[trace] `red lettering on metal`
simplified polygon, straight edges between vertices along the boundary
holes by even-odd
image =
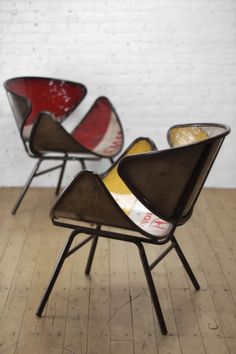
[[[167,222],[159,219],[155,219],[154,221],[153,219],[151,226],[152,228],[156,228],[164,230],[166,229],[166,227],[162,227],[161,225],[165,225],[169,223]]]

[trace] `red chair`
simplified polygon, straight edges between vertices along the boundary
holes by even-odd
[[[75,128],[72,133],[68,133],[64,128],[61,123],[65,121],[78,106],[84,98],[87,92],[86,87],[82,84],[74,82],[50,78],[36,77],[20,77],[7,80],[4,84],[26,153],[33,158],[37,158],[37,162],[17,200],[11,214],[15,214],[30,185],[33,178],[54,170],[60,169],[60,174],[55,194],[59,193],[67,161],[70,160],[76,160],[80,162],[83,170],[86,167],[85,160],[99,160],[106,157],[112,161],[115,156],[119,154],[123,146],[123,131],[121,123],[115,110],[110,101],[105,97],[99,97],[79,124]],[[61,161],[60,164],[39,172],[39,168],[43,160],[52,160]]]

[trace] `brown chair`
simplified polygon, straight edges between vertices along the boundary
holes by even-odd
[[[28,189],[33,178],[54,170],[60,169],[60,173],[56,191],[57,195],[59,192],[67,160],[76,160],[80,162],[83,170],[85,168],[85,160],[99,160],[102,158],[109,158],[113,163],[113,158],[119,154],[123,145],[123,130],[118,116],[110,101],[105,97],[99,97],[79,124],[78,124],[70,134],[65,130],[61,123],[65,121],[78,106],[86,95],[87,90],[85,86],[79,83],[50,78],[28,77],[20,77],[7,80],[4,84],[9,100],[20,134],[25,150],[30,157],[37,159],[37,162],[30,175],[12,211],[14,215]],[[40,166],[43,160],[48,160],[61,161],[60,165],[38,172]]]
[[[73,229],[57,264],[47,289],[37,311],[37,315],[41,316],[47,301],[64,261],[87,242],[92,240],[92,244],[84,274],[89,274],[99,236],[132,243],[138,247],[141,260],[155,310],[162,334],[167,334],[167,329],[152,276],[151,271],[172,249],[176,251],[196,291],[200,289],[198,282],[189,265],[174,235],[176,228],[184,224],[191,216],[197,199],[226,135],[231,131],[227,126],[219,124],[204,124],[175,125],[168,132],[168,138],[171,148],[159,151],[151,140],[146,138],[138,138],[133,143],[111,168],[102,176],[87,170],[80,172],[62,193],[53,207],[51,213],[52,220],[55,225]],[[144,247],[145,243],[156,245],[169,244],[163,253],[149,265]],[[73,239],[83,233],[88,234],[87,238],[72,248]]]

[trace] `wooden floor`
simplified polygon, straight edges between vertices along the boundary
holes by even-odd
[[[53,190],[31,188],[16,216],[12,216],[10,212],[19,191],[19,189],[0,189],[0,314],[1,318],[0,331],[0,353],[9,354],[82,354],[139,354],[143,353],[176,354],[215,354],[236,353],[236,190],[204,190],[190,222],[179,230],[177,237],[201,285],[200,292],[195,292],[173,250],[153,272],[155,281],[169,332],[167,336],[161,335],[156,320],[136,247],[117,241],[99,240],[91,275],[88,277],[83,274],[89,249],[87,245],[67,260],[54,289],[43,317],[37,319],[35,312],[58,255],[69,232],[51,225],[48,213],[54,199]],[[149,246],[147,250],[150,261],[156,257],[160,251],[160,247]]]

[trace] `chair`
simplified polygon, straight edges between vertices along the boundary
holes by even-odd
[[[94,103],[89,111],[78,125],[69,133],[65,130],[62,124],[78,106],[86,95],[87,90],[85,86],[79,83],[50,78],[30,77],[20,77],[7,80],[4,84],[26,153],[33,158],[37,158],[37,162],[30,175],[11,213],[15,214],[30,185],[33,178],[54,170],[60,169],[60,173],[56,190],[56,194],[59,193],[67,160],[76,160],[80,162],[83,170],[85,167],[85,160],[98,160],[102,158],[109,158],[113,163],[113,159],[121,151],[123,144],[123,131],[121,123],[115,110],[110,101],[105,97],[99,97]],[[43,160],[60,160],[61,164],[40,172],[38,172],[40,166]]]
[[[91,247],[84,274],[89,274],[99,236],[132,243],[137,246],[152,300],[162,334],[167,334],[167,329],[152,276],[151,271],[172,249],[176,251],[195,289],[199,290],[200,286],[187,261],[174,235],[176,228],[182,225],[191,217],[195,203],[226,135],[230,132],[229,128],[220,124],[208,124],[196,124],[180,125],[170,128],[167,136],[171,148],[159,151],[151,140],[146,138],[137,138],[126,151],[104,175],[100,176],[93,172],[85,170],[79,173],[62,193],[51,210],[52,221],[55,225],[73,229],[60,257],[48,286],[37,311],[37,315],[41,316],[47,301],[64,261],[87,242],[92,241]],[[162,254],[149,265],[144,247],[144,243],[148,244],[159,245],[169,244]],[[78,244],[72,247],[73,239],[83,232],[89,236]]]

